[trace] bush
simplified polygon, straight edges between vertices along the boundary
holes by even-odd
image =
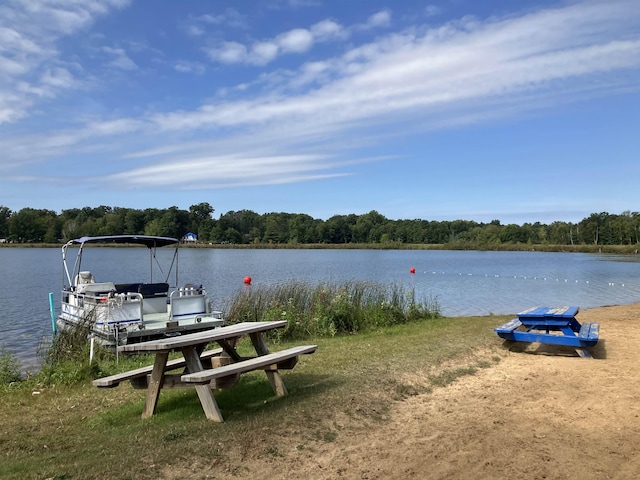
[[[59,330],[52,340],[51,344],[43,354],[43,365],[37,379],[45,385],[60,384],[71,385],[84,382],[98,377],[100,372],[100,361],[106,359],[112,359],[114,355],[112,351],[100,345],[96,342],[94,350],[94,362],[90,364],[90,338],[93,319],[90,316],[77,324]]]
[[[3,346],[0,349],[0,385],[7,385],[11,383],[21,381],[22,379],[22,375],[20,369],[20,360],[10,352]]]

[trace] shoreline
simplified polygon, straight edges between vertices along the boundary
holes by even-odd
[[[558,245],[536,244],[505,244],[479,247],[475,245],[466,243],[436,244],[407,244],[390,242],[385,244],[356,243],[336,244],[268,244],[263,243],[257,244],[181,244],[180,249],[199,249],[203,248],[216,249],[265,250],[391,250],[476,251],[532,252],[559,253],[578,253],[628,255],[640,255],[640,248],[636,245]],[[0,248],[61,248],[63,244],[35,243],[1,243]],[[102,245],[97,244],[89,246],[89,248],[141,248],[132,246],[108,244]]]

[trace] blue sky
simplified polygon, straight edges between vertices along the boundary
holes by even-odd
[[[0,0],[0,204],[15,211],[25,207],[60,210],[103,205],[142,209],[211,203],[217,215],[233,210],[305,213],[317,218],[375,210],[392,219],[501,221],[505,223],[578,221],[594,212],[640,211],[640,5],[637,0],[566,1],[460,0],[260,0],[235,1],[105,0]]]

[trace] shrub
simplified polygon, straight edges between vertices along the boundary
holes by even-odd
[[[7,385],[11,383],[21,381],[22,377],[20,369],[20,360],[10,352],[3,346],[0,349],[0,385]]]

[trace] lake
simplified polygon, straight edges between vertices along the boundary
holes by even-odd
[[[397,250],[286,250],[185,248],[180,251],[179,284],[192,283],[203,284],[212,298],[216,309],[224,310],[226,301],[239,289],[249,288],[242,283],[245,276],[251,276],[254,287],[277,284],[293,280],[313,282],[339,282],[351,280],[368,280],[388,285],[395,284],[415,289],[418,298],[436,298],[444,316],[468,316],[495,314],[514,314],[533,306],[577,305],[583,308],[640,302],[640,256],[623,256],[571,253]],[[0,344],[19,357],[26,368],[37,367],[36,352],[41,339],[51,334],[48,294],[53,291],[56,309],[59,305],[62,270],[60,248],[0,248]],[[91,270],[97,281],[148,281],[149,263],[146,248],[94,248],[85,251],[82,270]],[[158,250],[159,264],[164,265],[171,252]]]

